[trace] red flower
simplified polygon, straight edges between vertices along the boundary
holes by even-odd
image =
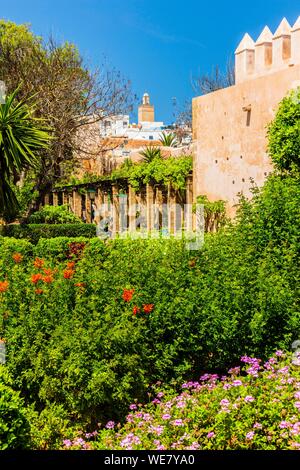
[[[49,269],[44,268],[46,269],[43,269],[43,271],[45,274],[46,275],[51,276],[52,274],[52,270],[48,268]]]
[[[154,304],[145,304],[144,306],[143,304],[143,309],[145,313],[149,313],[153,310],[154,306]]]
[[[67,264],[67,269],[70,270],[74,268],[75,266],[75,262],[73,261],[69,262]]]
[[[48,276],[44,276],[43,279],[44,283],[52,283],[53,281],[53,276],[51,275],[46,275]]]
[[[75,271],[70,269],[66,269],[65,271],[64,269],[63,276],[65,279],[69,279],[72,278],[75,272]]]
[[[86,286],[86,283],[82,282],[77,282],[79,283],[75,283],[76,288],[77,287],[81,287],[82,288]]]
[[[134,293],[134,289],[129,289],[131,290],[125,289],[124,289],[122,297],[125,302],[127,302],[131,301],[132,298]]]
[[[44,260],[37,257],[34,262],[34,264],[33,262],[35,268],[39,269],[43,267],[44,263]]]
[[[133,314],[135,315],[140,312],[140,308],[136,306],[134,306],[133,309]]]
[[[12,256],[13,259],[15,263],[21,263],[23,259],[23,256],[19,253],[14,253]]]
[[[0,281],[0,293],[2,292],[6,292],[8,290],[9,282],[7,281]]]
[[[43,294],[43,290],[38,288],[39,289],[35,289],[35,293],[38,295]]]
[[[38,273],[37,274],[33,274],[31,277],[31,282],[35,284],[39,283],[37,282],[39,281],[43,279],[43,278],[42,274]]]

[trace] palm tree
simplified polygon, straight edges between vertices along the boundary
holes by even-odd
[[[155,159],[158,158],[162,158],[160,149],[158,147],[152,146],[147,146],[149,147],[145,147],[140,153],[140,154],[143,158],[143,161],[147,163],[149,163]]]
[[[15,103],[15,98],[19,90],[18,89],[8,96],[6,102],[0,105],[0,216],[7,220],[12,220],[16,215],[19,208],[19,204],[11,185],[13,177],[20,174],[23,170],[35,166],[38,161],[38,151],[43,148],[47,148],[49,141],[51,137],[46,129],[41,129],[41,120],[33,116],[34,111],[34,107],[29,105],[24,102]]]
[[[160,141],[162,145],[162,146],[175,147],[177,146],[177,139],[175,134],[173,133],[167,134],[163,132],[160,136],[159,142]]]

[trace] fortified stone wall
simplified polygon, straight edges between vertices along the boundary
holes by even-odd
[[[267,125],[273,118],[278,104],[288,91],[300,85],[300,16],[292,28],[284,18],[273,36],[267,26],[263,31],[255,43],[247,33],[235,52],[236,85],[193,99],[193,136],[195,152],[194,171],[194,196],[205,194],[211,200],[222,199],[228,201],[228,213],[234,215],[235,205],[238,201],[238,193],[242,192],[247,196],[251,195],[250,189],[252,178],[258,186],[262,185],[267,175],[273,169],[267,153]]]

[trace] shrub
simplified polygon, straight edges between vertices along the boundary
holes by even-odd
[[[26,410],[24,405],[24,401],[20,398],[19,393],[12,389],[12,381],[8,374],[8,373],[4,366],[0,365],[0,450],[24,449],[29,447],[30,443],[30,426],[26,414]]]
[[[34,250],[35,255],[42,258],[55,259],[53,260],[61,261],[76,255],[80,246],[81,252],[90,239],[83,237],[72,238],[68,237],[56,237],[54,238],[40,238]]]
[[[282,351],[278,351],[264,364],[259,358],[241,357],[244,364],[241,374],[239,366],[230,370],[228,375],[221,378],[216,374],[204,374],[196,381],[192,380],[183,384],[180,393],[156,387],[152,390],[152,402],[144,407],[136,401],[130,405],[125,424],[121,427],[111,420],[102,429],[71,440],[64,440],[64,448],[73,449],[91,448],[89,449],[152,450],[256,450],[300,449],[300,424],[299,420],[300,396],[300,368],[291,364],[291,358],[282,361]]]
[[[36,244],[40,238],[69,237],[84,237],[91,238],[96,236],[96,226],[93,224],[30,224],[26,225],[7,225],[5,228],[5,236],[10,237],[21,238],[28,239],[31,243]]]
[[[276,168],[282,171],[290,171],[294,169],[299,171],[300,167],[300,87],[296,90],[293,90],[290,94],[281,101],[278,110],[274,119],[269,126],[268,132],[269,144],[269,153]]]
[[[55,206],[45,205],[38,211],[32,214],[29,218],[29,224],[69,224],[82,223],[81,219],[70,211],[67,205]]]
[[[128,403],[135,398],[144,400],[150,385],[160,379],[166,382],[198,377],[200,371],[224,371],[243,354],[256,354],[264,360],[277,346],[287,350],[299,332],[299,276],[300,218],[299,214],[300,190],[299,180],[294,176],[272,176],[261,191],[256,191],[251,202],[242,199],[237,223],[206,237],[205,245],[200,251],[188,251],[184,240],[169,239],[107,240],[92,239],[83,247],[80,241],[41,241],[32,258],[29,253],[20,264],[11,259],[0,269],[0,314],[3,318],[0,333],[7,341],[7,365],[14,379],[14,384],[39,411],[60,402],[70,417],[79,419],[90,426],[109,417],[121,419]],[[72,259],[65,250],[72,245]]]

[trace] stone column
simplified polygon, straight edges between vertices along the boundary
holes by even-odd
[[[58,194],[57,192],[53,192],[53,206],[57,206],[58,204]]]
[[[135,232],[136,230],[136,194],[132,187],[130,185],[128,188],[128,197],[129,213],[128,211],[129,217],[129,232]]]
[[[73,210],[74,214],[81,218],[81,196],[78,192],[77,190],[73,190]]]
[[[44,205],[49,205],[49,194],[47,194],[49,193],[45,194],[44,199]]]
[[[170,234],[174,233],[175,223],[175,209],[176,199],[174,191],[170,184],[169,183],[168,190],[168,195],[167,199],[168,209],[168,230],[169,234]]]
[[[153,188],[150,184],[146,184],[146,211],[147,227],[147,231],[150,232],[153,230],[154,226],[154,193]]]
[[[116,185],[112,185],[112,206],[113,219],[112,236],[115,237],[119,230],[119,201],[118,188]]]
[[[86,193],[85,198],[86,207],[86,211],[87,223],[91,223],[91,201],[88,195],[88,193]]]
[[[192,231],[194,227],[195,223],[195,217],[193,213],[192,214],[193,196],[193,179],[191,175],[190,174],[187,178],[186,187],[186,204],[184,218],[185,216],[185,229],[188,231]]]
[[[155,192],[155,216],[154,227],[156,230],[160,230],[162,226],[162,213],[163,197],[161,188],[158,186],[157,185]]]

